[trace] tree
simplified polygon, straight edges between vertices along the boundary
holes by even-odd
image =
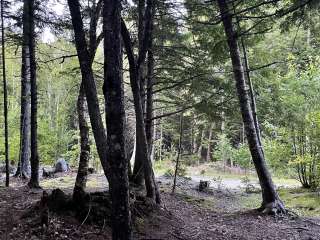
[[[139,55],[143,54],[147,54],[147,50],[151,50],[152,44],[152,26],[153,22],[154,6],[149,4],[146,8],[146,0],[139,0],[137,8],[138,14],[138,51]],[[137,68],[137,79],[139,87],[139,92],[141,101],[142,109],[143,116],[149,117],[151,112],[149,111],[152,106],[150,103],[150,92],[146,92],[146,88],[145,64],[146,56],[141,56],[140,60],[141,62]],[[141,141],[142,136],[140,132],[136,132],[136,146],[134,167],[133,169],[132,180],[136,185],[140,186],[143,184],[144,170],[143,172],[144,160],[141,151],[145,151],[140,147],[144,148],[143,145],[137,144]],[[145,127],[147,143],[148,144],[150,140],[149,132],[151,135],[151,124],[150,120],[145,120]],[[147,90],[150,89],[150,72],[148,72],[148,77],[149,85],[147,88]],[[138,123],[136,121],[136,129],[139,129]],[[152,64],[149,60],[147,64]],[[148,68],[147,71],[152,70]],[[151,153],[149,148],[149,154]]]
[[[86,113],[85,94],[85,90],[83,84],[81,84],[78,98],[77,103],[77,108],[79,128],[80,138],[80,154],[78,170],[77,174],[74,188],[73,193],[73,199],[75,200],[79,199],[84,192],[86,187],[87,178],[90,155],[89,132],[89,127],[87,123],[85,113]]]
[[[144,40],[141,48],[139,48],[139,53],[137,59],[135,56],[133,50],[130,34],[128,30],[124,21],[121,21],[121,32],[123,41],[126,51],[128,57],[130,77],[130,83],[133,95],[134,105],[136,117],[136,156],[135,161],[140,160],[143,164],[143,170],[147,194],[147,198],[148,197],[156,200],[156,202],[160,202],[160,196],[155,179],[149,152],[148,149],[148,145],[145,128],[143,105],[141,94],[140,76],[141,72],[140,68],[144,61],[146,56],[150,34],[151,26],[151,21],[153,14],[153,0],[148,0],[146,9],[145,14],[145,24],[143,38]],[[135,177],[135,171],[132,176]],[[139,167],[139,168],[141,172],[141,167]]]
[[[103,91],[105,99],[105,105],[107,132],[107,157],[110,162],[110,190],[112,206],[112,235],[113,239],[131,239],[131,215],[130,217],[128,166],[125,151],[124,129],[125,123],[124,98],[123,93],[122,70],[121,21],[121,2],[117,0],[104,0],[103,22],[104,42],[104,55],[105,59],[104,66],[104,82]]]
[[[248,94],[246,90],[246,86],[243,66],[241,60],[240,53],[237,41],[237,36],[233,26],[232,19],[228,4],[225,0],[218,0],[218,5],[220,10],[221,18],[225,31],[229,48],[230,55],[232,62],[234,77],[242,116],[245,127],[246,134],[251,154],[258,176],[262,191],[262,203],[261,210],[268,212],[281,213],[285,213],[286,211],[283,203],[279,197],[274,185],[270,174],[266,165],[263,152],[258,140],[257,131],[254,122],[252,111]]]
[[[121,55],[120,34],[120,4],[118,1],[104,2],[104,29],[105,41],[113,44],[109,46],[105,46],[105,54],[108,59],[106,63],[104,90],[107,115],[106,119],[108,130],[108,136],[106,136],[100,113],[96,88],[90,61],[90,56],[85,38],[85,35],[82,22],[79,1],[68,0],[68,3],[72,19],[75,36],[75,42],[79,60],[81,72],[86,94],[89,114],[98,152],[101,162],[110,185],[110,189],[112,205],[112,219],[113,239],[131,239],[131,232],[128,185],[127,165],[125,156],[123,131],[124,123],[124,109],[121,103],[123,94],[122,91],[121,71],[119,67]],[[109,161],[106,160],[110,157]]]
[[[22,21],[23,25],[23,40],[21,60],[22,61],[21,68],[21,104],[20,127],[20,143],[19,160],[16,175],[17,176],[27,177],[29,174],[30,148],[30,87],[31,89],[30,82],[30,67],[29,46],[27,36],[28,38],[28,22],[29,17],[28,8],[27,4],[24,4],[23,13],[23,17]]]
[[[82,81],[84,85],[88,107],[88,110],[92,129],[99,157],[105,174],[108,180],[110,181],[109,175],[110,171],[109,164],[107,160],[107,138],[100,111],[99,103],[97,95],[97,91],[92,68],[91,66],[90,57],[84,31],[82,17],[81,19],[80,5],[79,1],[73,1],[69,0],[68,3],[72,21],[73,28],[75,36],[75,43],[77,51],[77,55],[79,60],[81,73],[82,77]]]
[[[89,131],[89,127],[86,120],[87,104],[86,103],[84,83],[82,81],[80,88],[77,103],[77,108],[79,128],[80,138],[80,153],[78,170],[74,190],[73,195],[73,199],[77,200],[85,190],[86,186],[90,154]],[[102,38],[98,38],[96,33],[97,29],[97,25],[100,15],[101,15],[102,1],[100,0],[97,5],[96,1],[93,1],[90,11],[90,16],[89,39],[89,46],[90,66],[92,69],[92,66],[97,48]]]
[[[31,87],[30,91],[31,95],[31,119],[30,123],[31,129],[31,153],[30,157],[31,167],[31,177],[28,185],[33,188],[39,188],[39,164],[37,130],[37,89],[36,70],[35,47],[35,25],[34,21],[35,1],[31,0],[29,1],[24,1],[24,5],[26,13],[26,17],[24,20],[26,21],[25,26],[27,31],[24,36],[24,41],[28,47],[27,58],[29,57],[30,65],[30,81]]]
[[[5,129],[5,154],[6,174],[6,181],[5,183],[6,187],[9,187],[9,149],[8,128],[8,108],[7,89],[6,68],[5,46],[5,42],[4,19],[4,2],[5,1],[1,0],[0,5],[1,3],[0,9],[1,7],[1,35],[2,63],[2,67],[3,87],[3,94],[4,100],[3,98],[4,104],[4,117],[5,123],[4,121]]]

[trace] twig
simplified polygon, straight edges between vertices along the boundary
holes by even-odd
[[[85,218],[79,227],[80,228],[86,221],[90,214],[92,205],[91,204],[91,196],[89,192],[90,201],[89,199],[89,209],[87,214]]]

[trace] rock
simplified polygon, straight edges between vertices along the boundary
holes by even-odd
[[[61,172],[68,172],[70,169],[69,165],[64,158],[59,158],[55,165],[54,169],[54,173]]]
[[[45,178],[50,178],[54,177],[54,175],[55,171],[52,169],[50,169],[42,168],[42,177]]]

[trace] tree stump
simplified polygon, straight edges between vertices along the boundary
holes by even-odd
[[[206,190],[208,190],[209,186],[210,186],[210,182],[209,181],[205,181],[201,180],[200,181],[198,189],[201,193],[202,192]]]

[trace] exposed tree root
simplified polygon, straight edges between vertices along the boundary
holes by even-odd
[[[76,196],[68,195],[59,189],[55,189],[48,197],[47,204],[50,211],[60,214],[70,214],[74,215],[78,219],[80,223],[104,225],[110,225],[111,213],[111,203],[110,196],[109,192],[98,192],[92,193],[78,192]],[[150,215],[153,212],[160,209],[154,200],[147,198],[142,195],[137,195],[131,192],[130,197],[130,202],[131,214],[133,223],[140,221],[135,221],[139,218],[143,218]]]
[[[272,216],[284,215],[288,214],[288,212],[283,203],[280,199],[278,199],[274,201],[269,203],[263,203],[261,207],[257,210],[265,214],[274,215]]]
[[[33,181],[29,181],[27,185],[28,185],[29,188],[34,189],[42,189],[40,185],[38,185],[40,184]]]

